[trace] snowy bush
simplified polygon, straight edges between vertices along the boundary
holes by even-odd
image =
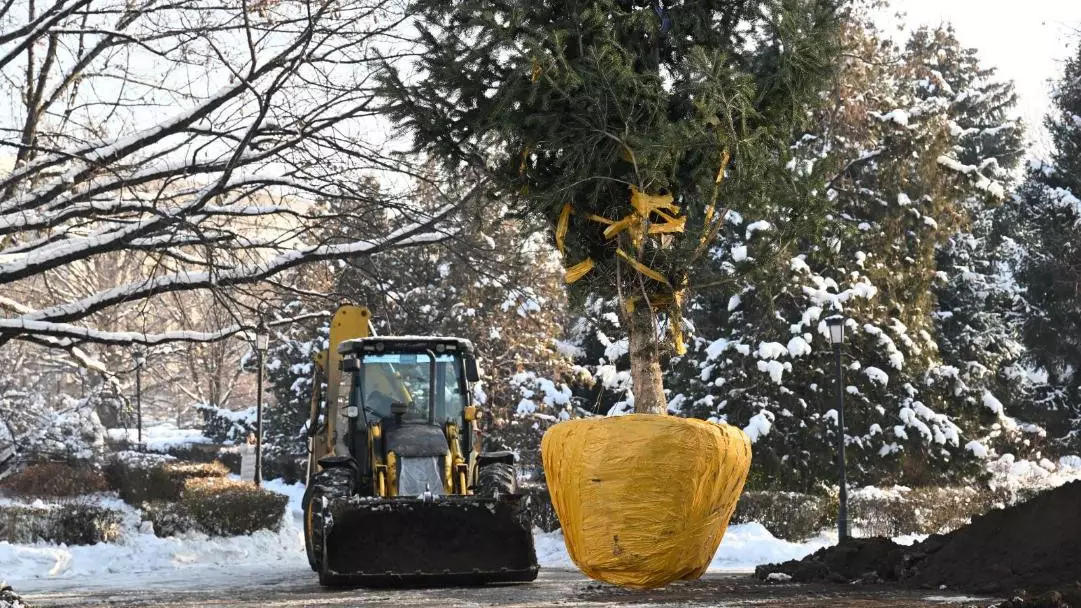
[[[142,509],[143,520],[151,524],[154,534],[159,537],[165,538],[199,530],[199,526],[187,509],[183,502],[160,501],[154,501],[143,504]]]
[[[776,537],[791,541],[800,541],[814,536],[836,520],[837,508],[837,501],[827,496],[814,495],[794,492],[768,491],[745,491],[740,497],[731,521],[734,524],[755,522],[760,524]]]
[[[228,468],[220,462],[206,463],[181,462],[163,455],[155,457],[148,454],[141,459],[122,452],[123,456],[113,458],[105,467],[105,474],[109,487],[117,491],[121,499],[134,506],[141,506],[144,502],[161,501],[175,501],[181,497],[186,481],[196,479],[224,478],[229,472]]]
[[[71,462],[99,462],[104,452],[105,444],[105,429],[100,421],[96,410],[98,398],[73,399],[65,397],[62,405],[56,410],[43,409],[38,411],[38,418],[32,427],[15,439],[24,460],[33,461],[64,460]]]
[[[851,526],[865,536],[876,536],[893,537],[912,534],[945,534],[967,524],[972,518],[988,512],[1001,501],[1003,495],[987,488],[965,487],[939,487],[909,488],[901,486],[890,489],[865,488],[851,493],[849,497],[849,517]]]
[[[288,499],[285,495],[275,493],[248,483],[219,478],[189,479],[184,486],[182,502],[184,510],[201,531],[213,536],[228,536],[245,535],[262,529],[276,529],[280,526]]]
[[[15,593],[13,589],[4,582],[0,580],[0,608],[32,608],[23,602],[20,596]]]
[[[47,504],[37,501],[30,505],[11,503],[0,505],[0,541],[15,543],[27,543],[44,542],[71,545],[87,545],[113,541],[119,536],[123,517],[119,511],[80,501],[69,501]]]
[[[91,469],[75,467],[57,462],[31,465],[7,479],[0,485],[0,489],[14,496],[40,498],[64,498],[104,491],[106,487],[105,479],[101,472]]]
[[[250,435],[255,433],[255,427],[257,411],[255,407],[235,411],[206,404],[198,404],[194,407],[202,415],[204,423],[203,434],[216,443],[231,444],[244,443]]]

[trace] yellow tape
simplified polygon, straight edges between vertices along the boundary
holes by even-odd
[[[674,214],[679,213],[680,208],[673,203],[673,197],[670,195],[651,195],[641,192],[633,185],[631,185],[631,205],[641,216],[648,217],[649,213],[659,210],[665,210]]]
[[[672,195],[649,195],[630,185],[632,212],[616,221],[594,214],[585,215],[586,219],[607,225],[603,233],[605,240],[611,240],[623,232],[627,232],[633,247],[637,249],[646,235],[684,233],[686,226],[686,216],[679,216],[680,210]],[[652,307],[667,310],[669,317],[669,330],[675,353],[680,356],[686,353],[680,310],[683,290],[674,290],[667,277],[641,262],[621,248],[617,248],[615,253],[639,273],[667,287],[670,293],[650,294],[647,302]],[[565,241],[570,215],[574,213],[573,207],[567,202],[561,210],[556,224],[555,235],[557,249],[565,256]],[[566,269],[564,280],[568,285],[579,280],[593,269],[595,264],[591,257]],[[628,312],[632,312],[641,297],[632,296],[625,299],[623,304]],[[714,212],[717,194],[715,189],[713,202],[707,210],[707,229]],[[718,178],[718,185],[728,161],[728,152],[724,151]],[[650,221],[655,214],[655,221]]]
[[[712,226],[713,219],[720,190],[720,186],[723,181],[726,169],[730,160],[730,156],[729,152],[726,148],[722,153],[721,162],[715,180],[715,185],[713,195],[710,203],[707,208],[703,222],[703,229],[698,246],[692,259],[696,259],[702,252],[707,244],[715,238],[721,224],[719,222],[716,226]]]
[[[667,307],[669,319],[669,331],[673,345],[675,354],[679,356],[686,354],[687,350],[683,334],[681,309],[684,290],[680,289],[673,292],[671,302]]]
[[[564,242],[569,223],[569,219],[572,209],[571,205],[569,203],[565,203],[560,213],[557,223],[555,239],[558,251],[563,255],[565,252]]]
[[[566,284],[571,284],[577,281],[594,268],[594,261],[590,258],[587,259],[567,269],[564,278]]]
[[[625,260],[640,273],[671,288],[671,286],[667,278],[663,275],[635,259],[631,256],[621,249],[617,249],[616,253]]]
[[[721,542],[749,472],[752,454],[750,439],[738,428],[687,418],[638,414],[629,416],[580,418],[551,426],[542,438],[541,448],[545,477],[571,559],[587,576],[618,585],[640,588],[656,588],[676,580],[696,578],[706,571]],[[614,452],[625,456],[613,459]]]

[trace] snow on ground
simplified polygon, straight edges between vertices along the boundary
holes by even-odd
[[[143,439],[148,451],[163,452],[172,448],[182,447],[199,443],[209,443],[212,441],[203,435],[200,429],[180,429],[172,421],[144,422],[143,431]],[[138,438],[137,428],[112,428],[107,430],[109,438],[115,441],[125,440],[134,445]]]
[[[303,546],[301,500],[304,488],[301,484],[287,485],[273,479],[264,484],[266,488],[289,496],[288,512],[280,531],[261,531],[247,537],[211,538],[201,534],[190,534],[177,538],[158,538],[145,526],[140,528],[138,512],[114,498],[99,497],[105,505],[124,511],[126,531],[117,543],[70,547],[40,543],[33,545],[0,544],[0,576],[20,591],[31,592],[76,588],[121,589],[136,585],[153,585],[166,587],[207,586],[229,586],[241,578],[257,577],[271,582],[283,572],[302,572],[308,569]],[[711,571],[749,571],[759,564],[800,558],[836,541],[826,533],[800,544],[776,539],[759,523],[731,525],[710,567]],[[568,554],[560,531],[545,533],[537,531],[535,537],[538,560],[542,567],[572,569],[574,565]]]
[[[1023,489],[1045,490],[1055,488],[1070,482],[1081,480],[1081,456],[1074,455],[1061,457],[1057,463],[1046,459],[1036,462],[1029,460],[1018,460],[1011,454],[1006,454],[986,463],[986,470],[991,473],[991,485],[1014,492]]]
[[[836,533],[824,532],[804,542],[791,542],[775,538],[763,525],[756,523],[729,525],[718,551],[714,556],[709,567],[710,572],[752,572],[757,565],[800,559],[822,548],[836,544]],[[535,531],[535,541],[538,560],[542,567],[557,568],[575,568],[566,550],[562,532],[557,530],[549,533]]]
[[[289,496],[288,510],[280,531],[260,531],[249,536],[210,538],[203,534],[187,534],[180,537],[158,538],[145,526],[140,527],[138,512],[116,499],[104,499],[105,505],[125,512],[125,530],[118,542],[86,546],[68,546],[42,543],[22,546],[0,541],[0,577],[20,591],[41,591],[67,587],[126,588],[133,585],[170,584],[228,585],[244,572],[257,577],[281,569],[308,569],[303,546],[301,500],[304,488],[301,484],[286,485],[277,480],[264,482],[264,488]]]
[[[262,531],[249,536],[213,539],[201,534],[190,534],[176,538],[158,539],[145,525],[141,526],[138,512],[114,497],[103,495],[96,499],[105,506],[123,511],[126,531],[117,543],[70,547],[49,544],[21,545],[0,542],[0,576],[21,591],[51,591],[70,588],[124,589],[134,585],[168,587],[228,587],[240,580],[261,580],[271,584],[284,574],[308,572],[303,543],[301,502],[304,486],[272,480],[265,483],[265,488],[288,495],[288,511],[280,531]],[[778,539],[759,523],[731,524],[708,570],[715,572],[751,571],[756,565],[798,559],[836,542],[836,532],[827,530],[802,543]],[[1067,456],[1056,463],[1030,463],[1003,457],[989,467],[999,482],[1012,486],[1053,487],[1081,477],[1081,458]],[[560,531],[546,533],[535,531],[537,558],[542,567],[574,569]],[[855,489],[854,493],[900,495],[907,487]],[[920,534],[893,539],[901,544],[911,544],[925,538]],[[152,437],[165,442],[168,431]]]

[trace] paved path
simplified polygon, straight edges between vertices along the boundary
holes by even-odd
[[[323,590],[310,571],[277,572],[274,581],[249,574],[237,576],[229,586],[216,581],[212,589],[201,588],[199,579],[146,580],[135,588],[121,591],[71,583],[43,584],[23,595],[34,607],[61,606],[72,608],[86,606],[108,606],[112,608],[257,608],[403,606],[457,608],[567,606],[571,607],[638,606],[658,608],[682,606],[741,607],[750,606],[782,606],[786,608],[825,607],[854,608],[987,607],[993,600],[972,598],[943,591],[932,592],[849,585],[807,585],[791,584],[767,585],[753,580],[746,574],[710,574],[697,581],[676,583],[660,590],[646,591],[626,590],[590,581],[577,571],[544,569],[536,582],[529,584],[441,589],[345,590]]]

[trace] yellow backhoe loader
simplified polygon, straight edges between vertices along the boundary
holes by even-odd
[[[447,337],[372,337],[369,310],[358,306],[341,306],[332,317],[328,349],[316,356],[309,427],[308,486],[304,497],[305,539],[308,561],[323,585],[452,585],[535,580],[538,568],[528,516],[518,495],[514,455],[508,452],[481,452],[475,434],[476,409],[469,384],[478,381],[477,365],[470,341]]]

